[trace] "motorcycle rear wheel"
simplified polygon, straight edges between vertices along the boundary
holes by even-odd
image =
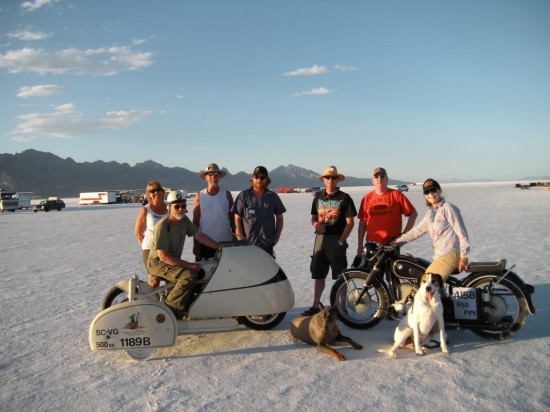
[[[364,287],[367,274],[361,271],[350,271],[346,273],[346,278],[340,276],[334,284],[331,290],[330,301],[332,307],[336,306],[339,319],[345,324],[353,328],[360,329],[366,329],[374,326],[380,322],[387,313],[388,299],[384,287],[376,281],[368,289],[362,297],[360,302],[356,302],[360,294]]]
[[[500,283],[492,288],[488,317],[488,321],[493,323],[506,322],[509,326],[504,330],[488,330],[473,328],[472,332],[482,337],[493,340],[503,340],[512,336],[519,331],[525,322],[528,312],[527,302],[515,284],[506,279],[501,279]],[[485,274],[465,286],[478,288],[482,289],[492,283],[494,284],[499,280],[499,276],[492,274]]]
[[[239,323],[243,324],[248,327],[255,330],[268,330],[273,328],[279,324],[284,318],[287,312],[281,312],[283,313],[265,315],[243,316],[237,318]]]

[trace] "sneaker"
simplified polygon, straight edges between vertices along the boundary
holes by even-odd
[[[318,308],[310,307],[309,309],[301,313],[301,316],[312,316],[320,312],[320,309]]]

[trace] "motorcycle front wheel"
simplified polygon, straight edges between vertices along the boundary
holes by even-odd
[[[497,274],[487,274],[481,275],[466,286],[483,289],[492,287],[490,301],[488,306],[487,321],[493,324],[502,324],[504,329],[496,330],[472,328],[472,332],[482,337],[493,340],[503,340],[513,335],[519,331],[525,322],[528,313],[527,302],[515,284],[509,280],[500,278]]]
[[[246,316],[242,316],[237,318],[239,323],[243,324],[248,327],[255,330],[268,330],[273,328],[279,324],[284,318],[286,314],[286,312],[275,314],[262,315]]]
[[[104,310],[112,306],[123,303],[128,301],[128,293],[115,285],[115,286],[110,289],[105,295],[101,306],[101,310]]]
[[[379,323],[385,317],[387,310],[387,303],[388,299],[384,288],[376,279],[363,295],[358,302],[358,299],[364,289],[367,273],[360,271],[348,271],[344,276],[340,276],[333,285],[331,290],[330,301],[332,307],[336,306],[339,319],[345,324],[353,328],[364,329],[372,327]]]

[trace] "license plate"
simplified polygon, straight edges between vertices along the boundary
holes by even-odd
[[[455,319],[470,320],[478,320],[478,307],[477,288],[454,287],[452,297]]]

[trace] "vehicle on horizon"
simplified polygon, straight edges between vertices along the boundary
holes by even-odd
[[[19,209],[19,201],[17,197],[17,192],[6,190],[0,189],[0,213],[7,211],[13,212]]]
[[[396,190],[400,191],[401,192],[408,192],[409,190],[409,186],[406,184],[401,184],[396,186]]]
[[[50,210],[54,210],[61,211],[61,209],[65,208],[65,204],[64,201],[58,198],[50,198],[47,200],[41,201],[40,203],[36,205],[32,205],[32,211],[36,213],[36,212],[41,211],[49,212]]]

